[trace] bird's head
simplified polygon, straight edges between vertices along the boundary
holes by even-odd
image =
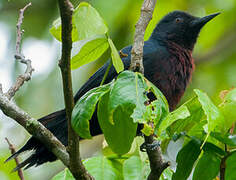
[[[199,33],[202,27],[208,22],[219,14],[221,13],[218,13],[212,14],[201,18],[193,16],[185,12],[181,11],[173,11],[161,19],[159,23],[158,23],[151,36],[151,38],[169,41],[176,43],[184,48],[192,50],[197,39]]]

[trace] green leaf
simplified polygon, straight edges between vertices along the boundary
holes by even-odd
[[[234,151],[226,160],[226,165],[225,176],[225,180],[235,180],[236,178],[236,162],[235,164],[236,160],[236,151]]]
[[[112,60],[113,65],[117,72],[118,73],[119,73],[124,70],[124,65],[116,48],[113,42],[110,38],[108,38],[108,42],[110,46],[111,50],[111,54]]]
[[[171,180],[172,179],[173,171],[172,169],[168,168],[166,168],[163,172],[161,176],[160,180]]]
[[[74,108],[72,114],[72,126],[73,128],[80,137],[85,138],[92,138],[91,134],[90,136],[89,124],[89,120],[91,119],[96,107],[96,105],[99,100],[104,94],[108,92],[112,83],[110,83],[93,89],[89,91],[79,99]]]
[[[76,69],[81,66],[88,63],[96,60],[108,49],[109,45],[107,39],[104,35],[98,35],[91,38],[86,39],[73,43],[72,52],[71,67],[72,69]]]
[[[172,125],[168,127],[167,131],[169,136],[172,137],[174,134],[184,132],[188,132],[196,125],[200,124],[201,120],[204,116],[204,113],[200,104],[197,97],[195,96],[189,100],[177,109],[182,108],[182,106],[186,106],[189,112],[190,112],[190,116],[187,117],[187,118],[176,120]],[[201,124],[202,126],[205,124]],[[177,110],[178,109],[174,110],[177,111]],[[194,135],[196,134],[191,134]]]
[[[120,172],[115,168],[110,160],[105,157],[101,156],[97,157],[95,157],[84,160],[83,163],[85,167],[92,176],[97,180],[107,180],[122,180],[123,178],[121,172]]]
[[[225,135],[221,133],[215,132],[211,132],[211,133],[210,135],[221,142],[230,146],[231,146],[235,147],[236,145],[236,135],[227,134]]]
[[[189,176],[192,170],[194,163],[198,158],[198,155],[199,157],[201,151],[200,148],[200,144],[195,141],[196,140],[192,140],[187,144],[178,152],[176,160],[177,164],[177,168],[175,173],[173,174],[172,179],[173,180],[186,180]]]
[[[166,128],[172,124],[174,122],[180,119],[184,119],[190,116],[190,112],[189,112],[187,107],[185,106],[186,105],[182,106],[174,111],[168,114],[167,116],[162,122],[158,128],[158,135],[160,135],[162,131],[166,130]]]
[[[156,86],[146,79],[144,77],[144,79],[148,86],[148,91],[153,93],[156,98],[156,100],[152,101],[150,105],[146,106],[147,108],[147,112],[146,113],[144,113],[148,115],[144,117],[146,118],[145,121],[147,122],[151,120],[149,119],[153,119],[154,124],[156,125],[156,129],[159,128],[160,125],[165,118],[168,114],[169,112],[169,108],[168,103],[165,97],[162,93]],[[148,109],[149,109],[153,110],[150,112],[149,113]]]
[[[207,120],[205,119],[204,119],[199,122],[194,124],[190,130],[188,131],[188,135],[190,136],[194,136],[200,139],[203,139],[204,138],[206,134],[204,130],[204,125],[207,124]]]
[[[111,120],[114,123],[110,123],[109,118],[109,114],[108,105],[109,101],[111,101],[109,94],[110,93],[106,93],[100,100],[98,104],[98,120],[101,128],[104,134],[106,140],[112,151],[120,155],[127,153],[130,149],[134,138],[136,134],[137,124],[138,123],[134,123],[130,116],[132,112],[133,106],[129,106],[127,105],[125,109],[121,108],[120,106],[113,112],[113,116]]]
[[[118,76],[116,81],[110,92],[110,99],[111,99],[108,105],[109,115],[110,122],[112,123],[113,114],[116,108],[120,106],[124,109],[128,106],[129,106],[134,109],[136,107],[136,111],[134,110],[134,114],[132,114],[132,118],[134,119],[134,122],[143,122],[143,115],[145,111],[146,108],[144,102],[148,100],[147,96],[144,93],[147,89],[148,88],[146,84],[138,73],[136,73],[129,71],[124,71]],[[133,112],[133,110],[130,111]]]
[[[76,28],[78,31],[78,36],[79,40],[90,38],[95,35],[103,35],[107,33],[108,29],[104,21],[96,10],[91,5],[86,2],[83,2],[79,4],[79,5],[75,10],[73,15],[74,21]]]
[[[198,99],[201,104],[205,114],[208,122],[207,125],[206,132],[209,133],[214,130],[215,127],[222,121],[224,117],[223,116],[219,110],[213,103],[210,99],[206,94],[199,90],[195,89],[194,91],[198,97]]]
[[[61,18],[59,18],[54,21],[52,26],[49,31],[50,31],[50,32],[54,38],[55,38],[59,41],[61,42],[62,41],[61,36]],[[72,18],[72,42],[78,41],[78,33],[74,23],[74,18]]]
[[[236,106],[236,88],[233,88],[235,89],[229,91],[225,96],[223,102],[219,107],[221,112],[223,113],[225,117],[225,121],[223,122],[222,122],[221,126],[225,127],[226,131],[231,127],[232,127],[232,124],[236,122],[236,110],[235,112]]]
[[[110,92],[103,96],[100,101],[98,107],[98,120],[108,144],[115,153],[119,154],[123,154],[128,152],[131,146],[131,144],[136,134],[137,122],[143,123],[147,126],[150,121],[156,123],[160,121],[168,114],[168,105],[166,100],[162,93],[153,85],[143,77],[140,73],[136,73],[129,71],[125,71],[119,74],[110,91]],[[156,96],[155,100],[149,104],[145,102],[150,101],[146,95],[152,91],[154,97]],[[148,133],[153,132],[152,126],[147,132]]]
[[[197,164],[195,170],[193,174],[193,180],[198,180],[202,179],[207,180],[211,180],[215,178],[219,172],[221,159],[214,153],[207,151],[205,151],[200,159]]]
[[[73,177],[72,173],[66,168],[64,170],[60,172],[51,179],[52,180],[75,180]]]
[[[140,176],[142,175],[142,171],[143,165],[141,160],[140,157],[136,156],[131,156],[130,158],[124,161],[123,166],[123,176],[125,180],[140,180]]]
[[[226,152],[217,146],[211,143],[208,142],[207,141],[203,147],[204,152],[205,151],[212,152],[218,155],[219,156],[225,156],[226,154]]]
[[[110,122],[113,123],[111,119],[112,119],[113,113],[118,106],[121,106],[124,110],[128,106],[133,107],[133,112],[131,116],[134,122],[144,123],[146,122],[153,121],[155,122],[168,113],[168,105],[166,100],[162,93],[150,82],[145,79],[142,74],[129,71],[124,71],[118,76],[116,81],[114,85],[111,90],[110,95],[111,100],[108,105]],[[146,93],[152,92],[157,99],[152,102],[148,105],[145,104],[149,102],[149,100]]]
[[[104,21],[96,10],[91,5],[86,2],[83,2],[79,4],[79,5],[75,10],[72,17],[72,42],[76,42],[76,41],[85,39],[90,38],[91,38],[95,35],[104,35],[107,33],[108,29]],[[59,41],[61,41],[61,19],[59,18],[54,21],[52,26],[50,30],[50,33]]]

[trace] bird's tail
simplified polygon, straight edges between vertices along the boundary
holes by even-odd
[[[33,137],[31,137],[22,148],[10,156],[5,162],[6,162],[16,157],[20,154],[24,152],[29,150],[33,150],[34,152],[25,160],[16,167],[13,171],[16,171],[21,168],[25,167],[25,169],[26,169],[32,166],[37,166],[46,162],[51,162],[56,160],[56,156],[45,147],[40,141]],[[66,147],[68,142],[67,139],[67,126],[66,115],[65,110],[62,110],[55,112],[44,117],[38,120],[41,123],[53,133]]]

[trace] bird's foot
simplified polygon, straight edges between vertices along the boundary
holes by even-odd
[[[145,142],[140,146],[140,151],[144,152],[148,151],[146,150],[152,151],[159,147],[160,145],[161,144],[157,141],[155,141],[151,144],[149,144]]]

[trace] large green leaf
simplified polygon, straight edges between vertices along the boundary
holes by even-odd
[[[79,4],[79,5],[74,11],[72,18],[72,40],[73,42],[93,37],[95,35],[104,35],[107,33],[108,29],[104,21],[96,10],[90,4],[86,2],[83,2]],[[49,32],[58,40],[61,41],[61,19],[59,18],[53,22],[53,25]]]
[[[50,31],[50,32],[57,40],[61,42],[62,41],[61,36],[61,18],[59,18],[54,21],[52,26],[49,31]],[[72,18],[72,42],[78,41],[78,33],[74,23],[74,18]]]
[[[213,152],[205,151],[200,159],[197,164],[195,170],[193,174],[193,180],[200,180],[202,179],[207,180],[211,180],[215,178],[219,172],[221,159]]]
[[[145,103],[148,99],[146,95],[144,93],[147,89],[148,88],[146,84],[143,80],[139,73],[135,73],[130,71],[124,71],[118,76],[116,81],[110,92],[110,100],[108,105],[109,115],[110,122],[112,123],[113,114],[116,108],[120,106],[124,109],[126,109],[126,106],[131,106],[136,109],[137,109],[135,115],[133,113],[132,117],[134,120],[134,122],[143,122],[143,115],[145,111]]]
[[[83,2],[79,4],[79,5],[75,10],[73,16],[75,25],[77,29],[78,33],[78,39],[80,40],[88,38],[90,38],[95,35],[103,35],[107,33],[108,29],[104,21],[96,10],[90,4],[86,2]]]
[[[159,90],[151,83],[144,78],[140,73],[136,73],[129,71],[124,71],[118,76],[116,81],[110,92],[110,100],[108,105],[110,122],[113,123],[112,120],[113,113],[118,106],[126,110],[126,106],[133,106],[133,112],[131,116],[134,122],[145,123],[154,120],[158,118],[160,119],[160,114],[167,114],[168,110],[168,106],[167,102],[165,98]],[[147,105],[150,101],[147,96],[147,92],[152,92],[156,96],[156,100]],[[156,111],[158,113],[152,113]]]
[[[173,174],[172,179],[173,180],[186,180],[189,176],[192,170],[194,164],[200,154],[201,150],[200,149],[200,144],[196,142],[198,141],[192,140],[187,144],[178,152],[176,160],[177,164],[177,168],[175,173]]]
[[[175,133],[186,132],[188,135],[200,137],[204,137],[204,131],[208,133],[207,138],[209,134],[212,131],[217,127],[224,121],[224,117],[217,107],[215,106],[207,95],[199,90],[195,89],[194,92],[197,95],[179,107],[182,108],[184,107],[182,106],[186,106],[190,114],[190,115],[185,118],[179,119],[174,122],[168,129],[168,133],[171,138]]]
[[[110,120],[114,123],[110,123],[109,118],[109,114],[108,105],[109,101],[111,101],[109,94],[110,93],[106,93],[100,100],[98,104],[98,120],[101,128],[104,134],[106,140],[108,144],[112,150],[114,152],[121,155],[127,153],[130,149],[134,138],[136,134],[137,124],[138,123],[134,123],[130,116],[134,107],[131,105],[127,104],[127,105],[124,110],[120,105],[113,113],[112,119]]]
[[[221,142],[230,146],[236,147],[236,135],[227,134],[225,135],[221,133],[215,132],[211,132],[211,133],[210,135]]]
[[[210,99],[206,94],[199,90],[195,89],[194,91],[198,97],[198,99],[202,106],[202,110],[203,109],[206,116],[207,122],[208,120],[207,127],[205,129],[207,133],[209,133],[214,130],[214,128],[224,120],[224,118],[220,111],[219,110],[213,103]]]
[[[83,65],[96,60],[107,50],[109,46],[106,36],[102,35],[96,35],[96,36],[73,43],[72,51],[71,68],[74,69],[75,69]]]
[[[225,176],[225,180],[235,180],[236,178],[236,162],[235,164],[236,160],[236,151],[234,151],[226,160],[226,165]]]
[[[184,119],[190,116],[190,114],[187,107],[185,106],[186,105],[182,106],[174,111],[168,114],[167,116],[162,122],[158,128],[158,135],[160,135],[162,131],[166,130],[166,128],[176,121],[180,119]]]
[[[85,167],[92,176],[97,180],[122,180],[123,178],[121,172],[120,172],[115,168],[110,160],[103,156],[98,156],[100,157],[94,157],[84,160],[83,162],[85,166]]]
[[[89,125],[89,121],[91,118],[95,110],[96,106],[97,103],[102,96],[107,92],[108,92],[112,83],[110,83],[93,89],[89,91],[83,96],[79,99],[74,108],[72,114],[72,126],[79,136],[85,138],[92,138],[92,136],[90,134]]]
[[[124,161],[123,166],[123,175],[125,180],[141,180],[143,165],[141,160],[140,157],[136,156],[131,156],[130,158]]]
[[[191,115],[186,118],[177,120],[172,125],[168,127],[167,131],[169,136],[172,137],[175,133],[188,132],[195,126],[199,124],[200,124],[201,120],[204,116],[204,113],[199,102],[197,97],[195,96],[189,100],[177,109],[182,108],[182,106],[186,106],[190,114]],[[202,126],[205,124],[201,124]],[[178,109],[174,110],[177,111],[177,110]],[[194,135],[196,134],[191,134]]]
[[[110,122],[113,123],[112,121],[113,117],[113,113],[114,113],[116,108],[121,107],[125,110],[128,105],[134,109],[135,107],[139,109],[139,115],[137,120],[137,116],[133,117],[135,123],[136,122],[143,122],[142,120],[142,116],[145,110],[145,106],[144,102],[148,100],[147,96],[144,95],[145,90],[147,89],[147,85],[144,82],[140,76],[138,76],[138,73],[134,73],[130,71],[124,71],[118,76],[116,81],[110,92],[110,100],[108,105],[109,115]],[[131,113],[132,115],[132,111],[131,109]]]
[[[65,169],[53,177],[51,180],[75,180],[71,172],[66,168]]]
[[[111,54],[112,60],[113,65],[117,72],[118,73],[119,73],[124,70],[124,65],[116,48],[113,42],[110,38],[108,38],[108,42],[110,46],[111,50]]]

